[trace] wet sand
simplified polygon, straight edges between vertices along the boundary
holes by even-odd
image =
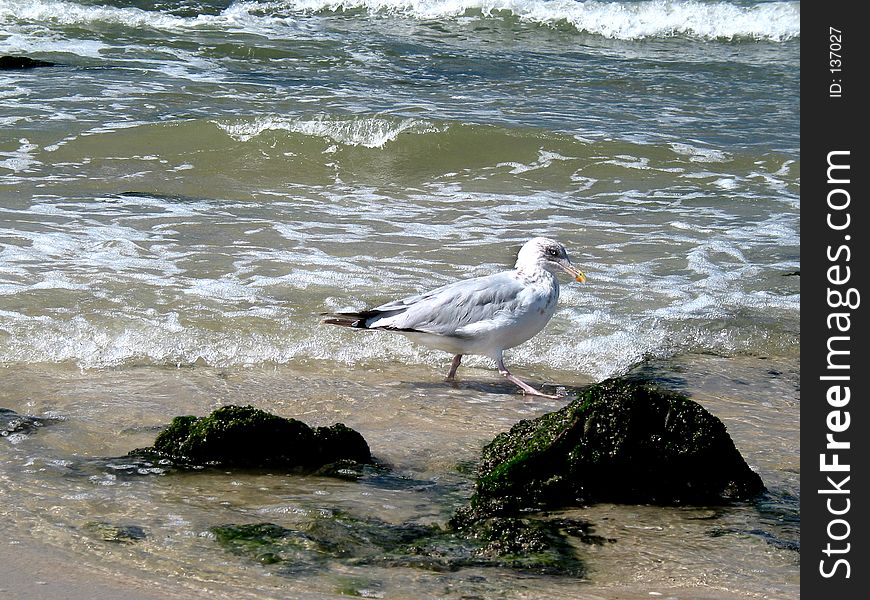
[[[130,577],[118,578],[108,573],[98,573],[57,548],[38,544],[32,541],[10,541],[4,534],[0,549],[0,563],[2,571],[0,578],[0,598],[12,600],[29,598],[43,600],[90,600],[97,598],[108,600],[164,600],[168,598],[215,598],[212,594],[206,592],[198,593],[193,590],[182,590],[176,595],[165,589],[161,590],[155,589],[154,582],[138,581]]]
[[[59,549],[30,542],[0,543],[0,564],[2,568],[0,579],[0,599],[17,600],[27,598],[43,600],[137,600],[217,600],[247,598],[262,600],[284,598],[342,598],[337,595],[324,595],[311,592],[288,595],[273,595],[245,594],[239,590],[197,589],[193,586],[138,579],[127,574],[122,577],[108,572],[97,572]],[[656,588],[652,591],[635,587],[614,587],[604,589],[583,589],[565,600],[707,600],[743,600],[757,597],[738,590],[731,591],[693,587]],[[389,598],[421,598],[410,590],[407,594],[391,594]]]

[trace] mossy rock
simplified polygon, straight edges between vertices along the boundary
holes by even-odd
[[[231,552],[263,564],[276,565],[282,574],[289,575],[323,569],[332,561],[345,561],[357,564],[361,562],[377,561],[400,550],[406,545],[433,534],[434,528],[417,525],[393,525],[374,519],[355,519],[341,513],[316,514],[312,519],[293,527],[285,527],[272,523],[230,524],[213,527],[211,531],[219,544]]]
[[[576,506],[600,502],[667,504],[715,504],[752,498],[764,491],[762,480],[745,462],[719,419],[685,396],[646,384],[619,379],[612,379],[583,389],[574,401],[558,411],[518,423],[508,432],[499,435],[484,448],[470,508],[460,515],[459,521],[516,513],[520,511]]]
[[[317,514],[311,520],[286,528],[273,523],[231,524],[211,528],[216,541],[230,552],[260,563],[275,566],[279,573],[290,576],[327,568],[330,563],[336,562],[351,566],[404,567],[439,572],[450,572],[465,568],[506,568],[532,573],[543,573],[555,575],[583,576],[585,569],[570,541],[564,522],[498,517],[479,521],[462,530],[411,523],[392,524],[373,518],[355,518],[341,511],[330,514]]]
[[[156,438],[153,446],[135,453],[153,453],[166,458],[178,465],[216,465],[255,468],[264,467],[297,467],[314,470],[329,464],[346,461],[363,464],[372,463],[372,457],[367,443],[360,433],[340,423],[327,427],[312,428],[299,420],[283,418],[250,406],[230,406],[219,407],[206,417],[178,416]]]

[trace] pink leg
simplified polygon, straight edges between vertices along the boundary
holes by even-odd
[[[461,354],[456,354],[453,358],[449,372],[447,376],[447,380],[451,381],[455,380],[455,376],[461,362],[462,356]]]
[[[535,389],[510,373],[504,364],[503,356],[500,352],[496,359],[498,369],[500,374],[513,383],[522,389],[524,394],[526,394],[554,399],[560,398],[558,396],[545,394]]]

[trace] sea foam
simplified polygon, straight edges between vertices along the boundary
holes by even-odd
[[[271,36],[287,28],[295,28],[299,19],[308,15],[340,12],[363,11],[370,14],[392,15],[423,20],[445,20],[512,17],[531,24],[572,28],[577,31],[615,39],[630,40],[648,38],[687,36],[705,39],[785,41],[800,37],[800,3],[792,1],[762,3],[749,6],[725,2],[703,2],[696,0],[655,0],[612,2],[592,0],[282,0],[271,2],[235,2],[218,14],[186,17],[159,11],[148,11],[130,7],[91,6],[63,0],[0,0],[0,22],[17,21],[74,25],[110,24],[168,30],[199,28],[239,30]]]
[[[371,12],[397,14],[425,20],[473,17],[478,14],[487,17],[510,15],[530,23],[553,26],[568,25],[579,31],[617,39],[633,39],[687,35],[708,39],[729,39],[744,38],[775,41],[789,40],[800,36],[800,2],[772,2],[751,6],[739,6],[729,2],[702,2],[695,0],[649,0],[637,2],[617,2],[565,0],[285,0],[268,4],[272,9],[311,12],[365,10]]]

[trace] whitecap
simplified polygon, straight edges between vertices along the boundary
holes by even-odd
[[[716,162],[725,162],[731,158],[728,153],[712,148],[704,148],[681,142],[673,142],[669,144],[672,150],[676,153],[688,157],[690,161],[707,163]]]
[[[593,0],[290,0],[267,3],[266,9],[278,14],[294,11],[306,13],[365,9],[373,13],[395,14],[423,20],[446,19],[473,19],[476,12],[486,17],[496,17],[506,13],[526,22],[552,26],[568,24],[580,31],[609,38],[627,40],[684,35],[708,39],[737,39],[742,38],[780,42],[796,38],[800,36],[800,2],[768,2],[751,6],[742,6],[723,1],[707,2],[696,0],[651,0],[610,2]],[[238,9],[246,9],[252,3],[242,3]]]
[[[381,148],[404,133],[424,134],[443,130],[432,123],[416,119],[391,119],[376,117],[337,118],[322,115],[308,118],[262,117],[250,120],[234,121],[216,121],[215,124],[232,138],[244,143],[268,131],[284,131],[322,138],[346,146],[361,146],[367,148]]]

